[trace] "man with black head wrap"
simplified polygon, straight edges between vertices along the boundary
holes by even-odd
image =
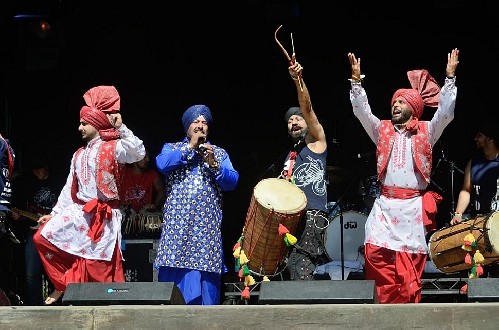
[[[284,118],[287,124],[288,133],[293,142],[293,146],[286,158],[283,170],[280,177],[292,182],[303,191],[307,199],[307,203],[305,216],[298,225],[297,232],[298,242],[293,247],[288,257],[287,266],[291,280],[313,280],[316,266],[328,262],[322,237],[328,222],[327,215],[327,189],[325,176],[327,155],[327,145],[325,132],[313,109],[309,93],[302,76],[303,67],[298,63],[293,55],[292,64],[288,69],[298,94],[299,107],[291,107],[286,113]]]
[[[174,282],[182,292],[186,304],[197,305],[215,305],[220,303],[221,275],[227,271],[224,260],[221,230],[223,207],[223,191],[235,190],[239,176],[233,166],[226,151],[208,141],[207,137],[212,124],[212,113],[206,105],[193,105],[183,113],[182,122],[186,136],[179,142],[165,143],[160,153],[156,158],[156,164],[159,171],[164,175],[166,184],[166,200],[163,210],[163,223],[157,255],[154,265],[158,271],[158,282]]]

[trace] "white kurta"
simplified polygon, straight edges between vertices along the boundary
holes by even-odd
[[[99,242],[93,243],[87,235],[92,216],[83,212],[83,205],[73,202],[71,195],[71,190],[74,172],[78,182],[78,188],[77,197],[84,203],[96,198],[102,201],[109,201],[106,197],[96,189],[96,158],[99,147],[103,141],[98,137],[87,143],[83,151],[79,153],[76,159],[72,158],[70,172],[56,204],[51,213],[52,217],[45,225],[41,232],[42,236],[59,248],[71,254],[94,260],[111,260],[117,240],[120,247],[121,241],[121,228],[122,214],[118,208],[112,210],[112,219],[105,222],[102,236]],[[145,151],[142,140],[137,137],[123,124],[119,129],[120,137],[116,145],[116,158],[119,163],[130,163],[138,161],[144,157]]]
[[[426,233],[423,224],[422,196],[408,199],[390,199],[384,196],[379,196],[375,201],[365,225],[365,242],[374,245],[397,251],[427,254],[428,248],[425,237]],[[413,160],[410,134],[405,131],[396,131],[394,144],[390,154],[386,173],[380,179],[382,185],[410,189],[425,190],[428,184],[419,173],[416,168]],[[445,84],[441,91],[438,107],[432,119],[428,123],[429,141],[432,147],[441,136],[445,127],[454,119],[454,112],[457,89],[455,85],[455,79],[446,79]],[[354,114],[359,120],[373,142],[377,144],[379,137],[379,130],[380,120],[372,113],[365,91],[360,84],[353,84],[350,93],[350,98],[353,108]]]

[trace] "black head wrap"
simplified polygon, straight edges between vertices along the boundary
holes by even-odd
[[[479,127],[478,131],[489,138],[494,139],[498,144],[499,142],[499,124],[495,121],[490,121],[486,123]]]
[[[297,115],[303,117],[303,113],[302,113],[300,108],[298,107],[290,107],[287,111],[284,118],[286,123],[288,122],[290,117],[294,115]]]

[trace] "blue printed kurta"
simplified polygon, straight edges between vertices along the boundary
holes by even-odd
[[[210,168],[203,160],[195,150],[189,150],[187,137],[182,142],[172,143],[166,143],[156,159],[157,168],[165,177],[167,198],[164,207],[162,232],[154,265],[157,270],[162,266],[197,270],[221,274],[227,271],[224,261],[221,232],[223,201],[223,191],[234,190],[238,180],[238,173],[233,167],[226,151],[219,147],[213,146],[216,161],[220,164],[220,168]]]

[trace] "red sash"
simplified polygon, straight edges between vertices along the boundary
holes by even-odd
[[[436,222],[437,204],[441,202],[443,198],[436,192],[427,190],[423,191],[411,189],[401,188],[390,186],[381,186],[381,194],[387,198],[408,199],[420,196],[422,196],[423,220],[423,225],[427,227],[429,231],[436,230]]]
[[[97,199],[93,199],[85,204],[83,208],[83,212],[92,214],[92,218],[90,223],[90,227],[87,236],[89,236],[92,242],[99,242],[104,228],[105,220],[110,220],[112,216],[112,204],[117,204],[113,200],[110,205]]]

